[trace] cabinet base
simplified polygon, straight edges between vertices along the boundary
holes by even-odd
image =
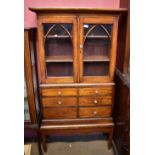
[[[40,128],[40,132],[42,144],[44,151],[47,152],[46,136],[53,135],[57,135],[61,136],[66,135],[79,135],[84,134],[101,133],[105,133],[109,134],[108,147],[110,149],[112,145],[112,141],[114,124],[112,120],[110,119],[81,119],[83,120],[78,119],[76,120],[63,120],[58,121],[50,120],[43,120]]]

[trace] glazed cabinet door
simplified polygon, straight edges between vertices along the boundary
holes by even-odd
[[[113,81],[116,52],[117,32],[118,21],[118,17],[112,16],[98,16],[94,17],[81,17],[80,20],[80,42],[79,46],[80,54],[80,82],[109,82]]]
[[[28,30],[24,30],[24,118],[25,124],[30,123],[30,124],[37,123],[37,117],[39,113],[39,106],[38,93],[37,82],[36,71],[35,50],[35,40],[36,34],[35,29],[30,29]]]
[[[39,56],[41,75],[41,83],[71,83],[76,82],[77,76],[77,51],[76,53],[77,47],[77,25],[76,18],[71,16],[67,17],[57,16],[39,16],[38,21],[38,27],[39,49]]]
[[[24,76],[24,121],[31,121],[30,117],[29,108],[28,99],[27,92],[26,81]]]

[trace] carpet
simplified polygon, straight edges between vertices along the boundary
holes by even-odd
[[[44,155],[114,155],[114,153],[113,149],[108,150],[107,143],[108,145],[108,143],[107,139],[103,136],[99,136],[80,136],[62,137],[50,137],[46,140],[48,141],[47,146],[47,153],[44,153]],[[32,155],[38,155],[37,144],[35,143],[33,143],[32,148]]]

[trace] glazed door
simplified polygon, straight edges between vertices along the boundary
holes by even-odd
[[[39,31],[38,31],[40,59],[41,78],[41,82],[44,83],[71,83],[76,82],[77,74],[77,50],[76,52],[77,46],[77,27],[76,18],[74,17],[66,17],[46,16],[48,17],[43,16],[45,17],[40,17],[38,21]]]
[[[37,81],[36,73],[35,60],[35,30],[24,30],[24,120],[25,124],[37,123],[37,115],[39,112],[39,103],[38,98]]]
[[[30,118],[29,107],[27,94],[26,81],[24,76],[24,121],[31,121]]]
[[[117,30],[118,18],[113,16],[99,16],[95,17],[81,17],[80,20],[80,43],[79,47],[80,53],[80,82],[110,82],[113,80],[114,72],[115,61],[116,51],[117,34]]]

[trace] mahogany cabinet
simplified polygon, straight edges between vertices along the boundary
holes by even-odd
[[[114,107],[114,111],[113,109],[114,115],[114,122],[115,124],[114,133],[113,140],[114,138],[114,143],[116,147],[116,151],[117,151],[119,155],[130,155],[130,83],[129,74],[123,74],[117,69],[115,73],[115,75],[114,80],[116,84],[115,89],[116,92],[114,102],[115,102]]]
[[[114,76],[117,42],[117,35],[119,19],[119,15],[126,13],[126,9],[113,10],[95,9],[70,9],[30,8],[30,10],[37,13],[38,27],[37,26],[38,36],[38,52],[39,74],[40,80],[39,84],[40,90],[41,109],[42,117],[40,129],[44,151],[46,151],[46,136],[53,134],[74,134],[98,132],[104,132],[109,134],[109,149],[112,143],[113,129],[114,126],[112,113],[113,113],[114,84],[113,80]]]
[[[117,51],[116,64],[116,68],[120,70],[122,73],[127,74],[128,74],[130,66],[130,0],[120,0],[120,4],[119,7],[122,8],[127,8],[128,11],[127,14],[123,14],[120,18],[118,33],[118,42]]]
[[[113,113],[115,126],[114,131],[114,136],[113,136],[115,147],[114,147],[116,151],[120,155],[129,155],[130,153],[130,0],[120,0],[120,7],[123,7],[128,9],[128,13],[122,17],[120,24],[120,26],[118,32],[118,45],[116,63],[116,67],[114,79],[115,85],[115,91],[114,108]]]

